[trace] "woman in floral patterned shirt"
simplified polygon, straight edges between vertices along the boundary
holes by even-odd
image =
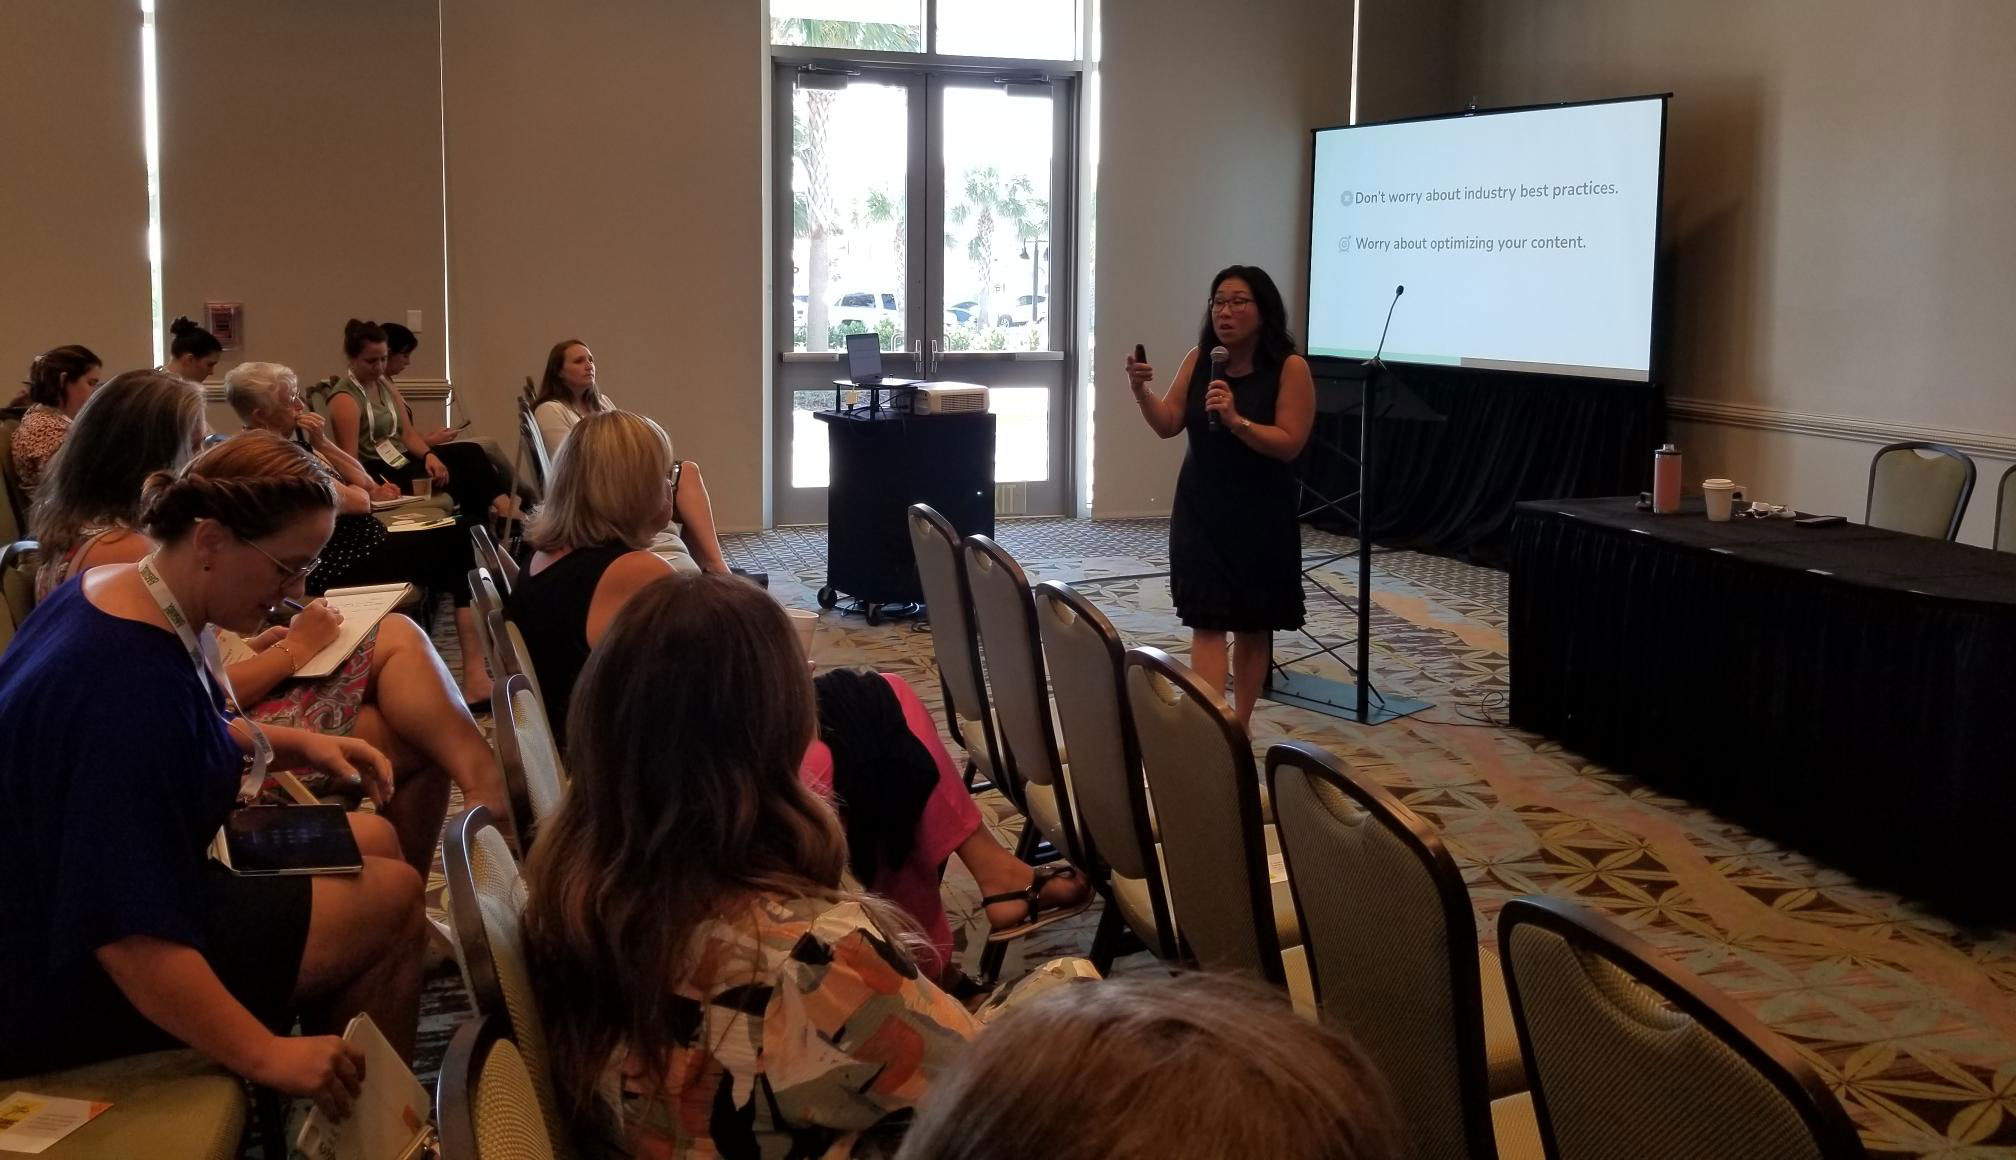
[[[90,349],[74,344],[57,347],[37,357],[31,364],[26,391],[29,406],[11,444],[12,466],[23,491],[32,495],[48,462],[60,447],[73,418],[99,384],[101,361]]]
[[[845,839],[829,807],[798,778],[799,763],[816,730],[814,700],[804,661],[782,609],[762,590],[730,575],[656,581],[629,602],[589,661],[572,702],[569,794],[533,848],[525,933],[560,1098],[584,1145],[599,1144],[606,1154],[649,1158],[870,1156],[888,1151],[917,1102],[983,1022],[921,975],[911,954],[919,935],[896,908],[847,884]],[[1016,993],[1025,995],[1092,972],[1075,961],[1049,965]]]

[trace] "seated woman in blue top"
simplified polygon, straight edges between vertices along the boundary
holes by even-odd
[[[391,827],[376,817],[352,818],[366,864],[361,874],[241,879],[206,858],[206,848],[250,779],[257,727],[236,715],[218,664],[211,625],[255,633],[282,596],[297,596],[332,528],[336,505],[328,473],[301,448],[264,434],[241,437],[202,455],[179,476],[161,471],[149,480],[141,527],[158,548],[143,561],[99,566],[64,584],[29,618],[0,662],[0,878],[8,896],[0,962],[0,1077],[34,1073],[186,1043],[250,1080],[343,1114],[359,1084],[361,1056],[337,1037],[350,1018],[365,1011],[402,1053],[411,1053],[425,925],[421,876],[401,859]],[[276,766],[302,765],[389,795],[390,769],[383,755],[362,741],[272,725],[264,729]],[[298,1014],[306,1035],[285,1035]]]

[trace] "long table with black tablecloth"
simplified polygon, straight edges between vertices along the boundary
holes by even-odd
[[[2016,918],[2016,578],[2016,556],[1852,524],[1807,529],[1779,519],[1708,523],[1697,503],[1679,515],[1655,516],[1622,499],[1527,502],[1517,507],[1511,538],[1511,715],[1514,723],[1875,884],[1903,891],[1965,920]]]

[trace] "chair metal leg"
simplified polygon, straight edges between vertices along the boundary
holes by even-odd
[[[1121,915],[1109,896],[1104,901],[1105,908],[1095,934],[1088,957],[1097,971],[1103,977],[1110,975],[1120,940],[1125,930]]]

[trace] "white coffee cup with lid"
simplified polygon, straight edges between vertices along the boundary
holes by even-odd
[[[1726,522],[1731,521],[1734,501],[1744,499],[1743,488],[1726,478],[1708,478],[1702,483],[1707,518],[1712,522]]]

